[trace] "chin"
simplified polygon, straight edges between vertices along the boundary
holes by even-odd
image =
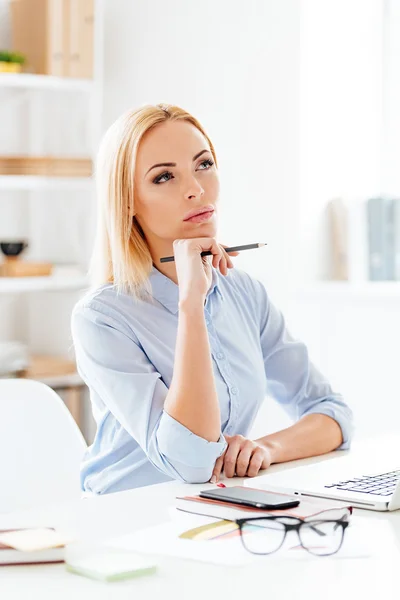
[[[206,237],[215,238],[217,233],[217,229],[216,225],[212,225],[209,223],[203,223],[205,224],[200,224],[196,227],[191,228],[191,231],[186,231],[182,237],[187,239],[192,238]]]

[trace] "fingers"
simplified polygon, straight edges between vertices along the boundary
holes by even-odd
[[[239,477],[245,477],[248,471],[249,465],[252,455],[254,451],[254,444],[252,441],[248,440],[241,449],[240,453],[238,455],[236,465],[236,475]]]
[[[264,456],[263,450],[259,447],[253,452],[253,453],[251,457],[249,467],[248,465],[247,473],[248,477],[255,477],[258,473],[261,468],[262,464],[263,464]]]
[[[220,268],[220,264],[223,257],[223,252],[221,246],[217,243],[215,239],[214,240],[213,238],[212,243],[210,250],[211,251],[213,255],[212,260],[212,264],[215,269]]]
[[[238,251],[234,251],[226,253],[231,256],[237,256],[241,253]],[[225,245],[224,245],[221,246],[225,249],[229,247]]]
[[[212,263],[213,267],[220,270],[223,275],[227,275],[227,261],[231,260],[220,245],[215,242],[211,248],[211,252],[213,252]]]
[[[213,267],[217,269],[219,265],[222,256],[222,252],[221,254],[214,254],[212,259],[212,263]]]
[[[217,243],[217,241],[213,238],[195,238],[193,239],[178,239],[173,241],[174,253],[175,257],[179,250],[177,249],[181,247],[188,252],[200,252],[209,250],[212,254],[211,261],[212,266],[216,269],[219,269],[222,274],[226,276],[229,269],[235,267],[230,256],[236,256],[240,253],[236,251],[229,253],[225,251],[226,246]]]
[[[231,268],[235,267],[234,266],[233,262],[228,253],[222,248],[222,251],[225,257],[228,270],[230,268]]]
[[[222,470],[227,478],[231,478],[236,475],[239,477],[254,477],[259,473],[260,469],[265,469],[269,467],[271,463],[271,457],[269,452],[261,445],[240,435],[231,436],[225,435],[228,446],[222,456],[217,459],[213,471],[210,481],[212,483],[219,481]]]
[[[229,442],[228,448],[227,448],[224,460],[224,470],[225,476],[229,478],[235,475],[237,459],[239,453],[244,440],[243,436],[238,435],[232,437]]]
[[[233,264],[230,258],[222,247],[223,246],[220,246],[221,252],[221,259],[219,263],[219,268],[221,273],[225,276],[227,275],[228,271],[228,263],[232,266],[229,268],[233,268]]]
[[[227,246],[220,244],[221,247],[226,260],[227,268],[229,269],[234,267],[234,265],[232,259],[231,260],[230,255],[235,256],[239,255],[239,252],[236,251],[227,253],[226,250]],[[226,274],[228,273],[223,273]]]
[[[212,483],[217,483],[219,480],[224,462],[225,451],[217,460],[214,467],[212,475],[210,481]]]

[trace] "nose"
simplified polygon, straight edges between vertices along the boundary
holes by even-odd
[[[192,175],[186,185],[186,189],[185,196],[186,199],[193,200],[201,198],[204,194],[204,190],[197,179],[193,176]]]

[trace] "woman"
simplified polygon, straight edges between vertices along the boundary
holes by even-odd
[[[71,322],[79,372],[89,388],[98,432],[85,458],[81,474],[83,491],[101,494],[177,479],[189,482],[217,482],[223,470],[225,476],[253,476],[271,464],[326,453],[334,449],[349,447],[352,425],[351,411],[309,360],[306,347],[287,333],[282,315],[269,300],[263,285],[242,271],[233,268],[232,259],[216,240],[219,187],[216,156],[212,143],[197,120],[178,106],[156,105],[129,112],[117,120],[106,133],[99,152],[97,168],[99,211],[97,238],[91,269],[97,286],[76,305]],[[287,429],[254,441],[246,438],[267,391],[298,421]],[[160,263],[160,257],[174,255],[175,262]],[[211,250],[211,257],[201,258],[201,251]]]

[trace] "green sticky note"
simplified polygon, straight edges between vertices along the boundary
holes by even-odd
[[[157,565],[152,561],[136,555],[128,553],[108,552],[107,550],[103,550],[80,556],[66,562],[66,570],[72,573],[98,580],[107,581],[117,581],[155,573],[157,569]]]

